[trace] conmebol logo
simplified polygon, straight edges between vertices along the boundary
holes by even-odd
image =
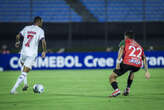
[[[40,57],[40,56],[36,58],[36,61],[33,66],[34,69],[88,69],[105,68],[114,68],[116,63],[116,54],[109,55],[107,54],[98,54],[92,53],[90,54],[87,53],[83,54],[64,54],[60,55],[56,54],[52,54],[48,56],[47,55],[44,59]],[[147,59],[149,67],[164,67],[164,56],[162,55],[150,55],[150,53],[148,57],[147,55]],[[13,57],[9,57],[8,63],[3,63],[6,65],[2,65],[0,66],[7,70],[5,67],[9,67],[9,69],[18,69],[20,66],[19,61],[19,57],[15,55],[11,56]]]

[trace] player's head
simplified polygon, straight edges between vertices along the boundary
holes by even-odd
[[[128,31],[124,33],[124,38],[127,39],[127,38],[134,39],[135,33],[132,31]]]
[[[43,21],[41,17],[37,16],[33,19],[35,20],[32,22],[36,25],[39,25],[37,26],[42,27]]]

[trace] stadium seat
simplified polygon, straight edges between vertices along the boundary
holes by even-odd
[[[143,0],[135,0],[131,1],[127,0],[123,1],[124,0],[107,0],[107,4],[105,4],[105,0],[80,0],[87,8],[91,13],[97,17],[100,22],[109,21],[116,21],[120,22],[125,21],[130,21],[134,22],[139,21],[143,21],[144,19],[144,15],[143,17],[144,11],[143,4]],[[164,1],[162,0],[147,0],[145,3],[145,20],[148,21],[163,21],[164,17]]]
[[[34,17],[35,16],[41,16],[44,20],[46,22],[68,22],[70,21],[79,22],[82,20],[80,16],[76,13],[66,4],[64,0],[33,0],[32,3],[32,9],[31,6],[30,0],[17,0],[9,1],[5,0],[3,1],[1,0],[0,3],[0,22],[30,22]]]
[[[146,20],[147,21],[163,21],[164,17],[164,1],[162,0],[149,0],[145,1],[145,5],[143,5],[143,0],[135,0],[131,1],[127,0],[106,0],[108,1],[102,0],[80,0],[80,1],[89,11],[93,16],[97,18],[99,22],[106,22],[104,21],[113,22],[122,22],[126,21],[135,22]],[[47,22],[68,22],[70,21],[75,22],[79,22],[83,21],[81,16],[80,16],[67,4],[65,0],[32,0],[32,6],[30,0],[11,0],[13,1],[5,0],[1,0],[0,3],[0,22],[30,22],[34,17],[35,16],[39,16],[43,17],[44,21]],[[145,8],[142,7],[145,6]],[[144,15],[145,12],[145,17]]]

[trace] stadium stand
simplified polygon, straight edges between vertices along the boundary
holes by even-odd
[[[64,0],[34,0],[33,5],[33,16],[37,16],[38,15],[42,16],[45,21],[50,22],[64,22],[75,21],[73,22],[81,21],[81,17],[76,14],[78,13],[76,13],[66,4]]]
[[[88,17],[88,21],[92,21],[106,22],[104,21],[113,22],[127,22],[125,21],[136,22],[145,20],[148,21],[163,21],[164,19],[164,1],[162,0],[75,0],[78,4],[78,6],[81,6],[81,13],[79,13],[79,11],[75,5],[74,5],[70,5],[71,2],[75,4],[74,1],[68,2],[67,0],[11,0],[0,0],[0,22],[28,22],[32,20],[34,16],[39,16],[43,17],[44,21],[49,22],[70,22],[68,21],[76,22],[87,21],[87,17]],[[90,15],[90,17],[88,16],[86,15]]]
[[[32,0],[32,4],[30,1],[31,0],[16,0],[12,1],[8,0],[1,0],[0,3],[0,22],[27,22],[32,21],[30,20],[34,18],[34,16],[40,16],[45,20],[43,21],[50,22],[67,22],[72,21],[77,22],[81,21],[81,17],[76,14],[78,13],[76,13],[66,4],[64,0]]]
[[[6,0],[0,0],[0,22],[26,22],[30,21],[30,1],[28,0],[12,0],[14,1]]]
[[[163,21],[164,17],[164,1],[162,0],[147,0],[145,3],[145,8],[142,7],[144,7],[143,5],[144,1],[142,0],[132,0],[134,1],[126,0],[107,0],[107,4],[104,0],[80,0],[91,12],[93,14],[98,18],[100,22],[109,21],[136,21],[143,21],[145,17],[145,19],[147,21]],[[144,9],[145,11],[145,16],[144,15]]]
[[[145,9],[146,11],[146,21],[164,21],[164,0],[146,0],[145,8],[146,7]]]
[[[105,11],[105,1],[103,0],[80,0],[81,2],[82,3],[86,6],[88,10],[90,10],[91,13],[97,18],[99,18],[97,19],[101,22],[105,21],[106,16],[107,17],[105,13],[106,9]]]

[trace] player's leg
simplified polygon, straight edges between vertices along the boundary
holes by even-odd
[[[17,93],[16,92],[16,90],[19,86],[24,80],[27,75],[28,72],[30,71],[32,64],[33,59],[25,56],[24,55],[25,59],[24,57],[25,60],[23,68],[23,71],[22,71],[20,76],[18,78],[15,84],[10,93],[13,94]]]
[[[27,91],[28,87],[27,79],[27,75],[26,75],[24,79],[24,87],[22,89],[23,91]],[[24,66],[23,68],[23,72],[24,71],[27,73],[30,71],[30,68]]]
[[[140,68],[136,67],[129,67],[131,68],[131,72],[129,74],[127,81],[127,85],[126,89],[125,89],[123,94],[124,96],[128,96],[130,92],[130,88],[132,84],[134,77],[134,73],[138,71]]]
[[[27,76],[26,74],[26,77],[24,79],[24,88],[23,86],[22,90],[25,91],[28,89]],[[21,65],[21,74],[23,71],[24,67],[24,63],[20,61]]]
[[[24,66],[23,72],[21,74],[18,78],[14,86],[11,91],[11,94],[15,94],[16,92],[16,90],[23,81],[25,77],[26,77],[28,72],[29,72],[30,69],[28,67]]]
[[[128,78],[127,82],[127,86],[123,94],[124,96],[128,96],[130,92],[130,88],[134,78],[134,73],[132,72],[130,72]]]
[[[114,97],[119,95],[120,94],[120,90],[118,89],[118,85],[116,80],[118,76],[114,71],[110,76],[109,79],[111,85],[114,90],[114,93],[113,91],[112,96],[114,96]]]
[[[122,63],[120,65],[120,69],[114,69],[113,73],[110,75],[109,79],[110,83],[114,90],[114,91],[111,96],[114,97],[118,96],[120,93],[120,89],[118,88],[117,79],[116,81],[117,77],[118,77],[122,75],[126,72],[128,71],[126,65]]]
[[[27,58],[24,65],[23,71],[27,73],[29,72],[32,67],[33,64],[35,60],[35,57],[27,57]],[[27,76],[26,74],[26,77],[24,79],[24,88],[23,86],[22,90],[25,91],[28,89]]]
[[[30,71],[35,60],[35,57],[27,57],[26,62],[25,60],[23,71],[27,73]],[[22,90],[25,91],[28,89],[27,76],[26,74],[26,77],[24,79],[24,88],[23,86]]]

